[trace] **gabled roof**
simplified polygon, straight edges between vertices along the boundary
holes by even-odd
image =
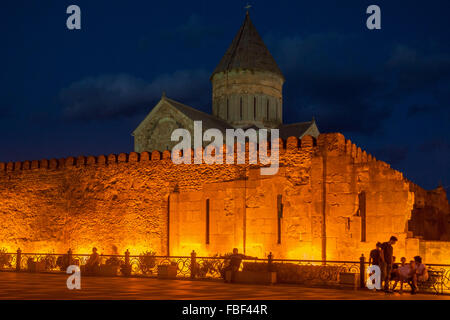
[[[168,102],[174,107],[181,112],[194,121],[202,121],[203,129],[215,128],[225,132],[226,129],[234,128],[226,122],[212,115],[208,114],[186,105],[166,97],[164,99]]]
[[[292,124],[280,125],[278,129],[279,129],[279,136],[284,140],[292,136],[294,136],[300,138],[305,135],[309,134],[315,137],[319,134],[319,131],[316,124],[315,120],[311,120],[313,121],[297,123]]]
[[[161,99],[157,104],[152,110],[138,126],[134,131],[133,135],[137,133],[144,124],[148,122],[161,106],[163,102],[174,108],[178,111],[182,113],[190,119],[194,121],[202,121],[203,130],[207,130],[211,128],[216,128],[224,132],[228,129],[234,128],[224,121],[212,115],[203,112],[191,107],[169,98],[164,95]]]
[[[257,71],[269,71],[284,77],[276,62],[264,43],[258,32],[252,22],[248,13],[247,12],[244,22],[224,56],[214,71],[212,76],[217,73],[229,71],[236,69],[241,69]]]

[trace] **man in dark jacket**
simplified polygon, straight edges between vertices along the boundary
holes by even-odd
[[[233,252],[233,254],[222,258],[229,259],[229,263],[227,267],[225,267],[223,271],[223,275],[226,281],[226,272],[230,271],[231,273],[231,282],[234,282],[235,274],[237,272],[238,272],[243,259],[257,259],[256,257],[252,257],[241,254],[238,253],[238,249],[234,247]]]
[[[390,240],[387,242],[385,242],[381,245],[383,261],[381,263],[382,278],[384,281],[384,288],[385,292],[390,292],[389,284],[392,270],[393,256],[393,247],[392,247],[398,240],[395,236],[391,236]]]
[[[381,243],[379,242],[376,243],[376,248],[371,251],[370,254],[369,261],[369,265],[376,265],[380,267],[381,262],[382,260],[382,256]]]

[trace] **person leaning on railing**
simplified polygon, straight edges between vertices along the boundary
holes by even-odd
[[[239,271],[240,267],[241,264],[243,259],[257,259],[257,257],[253,257],[244,255],[238,253],[238,249],[234,247],[232,255],[221,257],[221,258],[229,260],[229,264],[223,269],[223,273],[222,275],[225,280],[226,277],[226,273],[229,271],[233,272],[232,273],[232,279],[234,279],[234,273]]]

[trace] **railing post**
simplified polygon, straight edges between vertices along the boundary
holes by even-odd
[[[363,253],[360,258],[360,288],[364,288],[365,286],[365,274],[366,276],[365,267],[365,258]]]
[[[22,252],[20,248],[19,247],[17,251],[16,264],[16,271],[20,271],[21,269],[21,256]]]
[[[72,265],[72,256],[73,254],[71,249],[69,247],[68,254],[68,266]]]
[[[128,249],[127,249],[125,253],[125,264],[124,268],[123,273],[125,276],[130,276],[131,274],[130,256],[130,253]]]
[[[194,279],[196,275],[196,267],[197,269],[196,261],[196,257],[197,255],[195,251],[193,250],[191,254],[191,279]]]
[[[271,251],[268,256],[268,271],[271,272],[273,271],[273,255]]]

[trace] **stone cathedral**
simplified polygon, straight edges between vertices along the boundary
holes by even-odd
[[[283,124],[283,99],[282,90],[285,79],[277,64],[258,33],[247,13],[243,24],[228,49],[211,76],[213,92],[212,103],[212,116],[164,96],[133,133],[135,141],[135,152],[158,150],[160,151],[171,150],[176,143],[171,141],[171,133],[178,128],[188,129],[193,136],[193,121],[202,121],[204,131],[213,128],[221,130],[225,136],[225,129],[239,128],[246,129],[251,128],[258,129],[262,128],[279,129],[280,137],[285,139],[291,136],[302,137],[307,134],[317,138],[319,131],[314,121],[291,124]]]
[[[89,253],[95,245],[100,253],[111,254],[114,246],[122,253],[128,249],[133,255],[152,250],[159,255],[189,255],[194,249],[200,257],[228,253],[235,247],[245,254],[265,258],[271,251],[276,258],[327,260],[358,260],[362,253],[367,257],[377,241],[386,241],[394,234],[399,240],[395,247],[396,257],[421,255],[426,263],[450,263],[450,208],[445,190],[441,186],[434,190],[425,190],[339,133],[320,133],[314,121],[284,125],[282,117],[284,77],[247,15],[241,28],[211,77],[213,89],[212,114],[207,114],[164,96],[134,132],[135,148],[134,152],[105,155],[81,155],[59,159],[47,159],[0,163],[0,247],[12,252],[20,248],[23,252],[64,253],[70,248],[77,253]],[[275,176],[261,176],[259,164],[174,164],[171,159],[171,134],[176,127],[192,131],[195,120],[203,121],[203,129],[252,128],[278,128],[280,132],[280,168]]]

